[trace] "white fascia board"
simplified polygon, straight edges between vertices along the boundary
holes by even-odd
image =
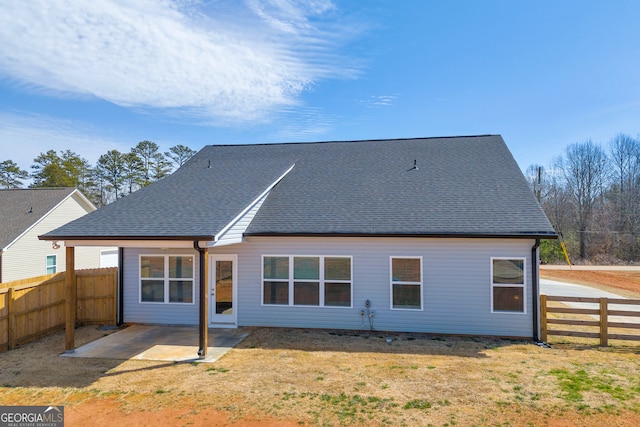
[[[232,245],[242,243],[243,239],[241,238],[237,238],[239,239],[226,239],[218,241],[212,242],[207,242],[209,248],[210,247],[216,247]]]
[[[77,194],[84,203],[89,207],[89,211],[92,212],[98,209],[97,208],[83,193],[81,193],[77,188],[68,196],[70,197],[75,194]]]
[[[216,234],[214,242],[208,244],[213,247],[218,240],[222,236],[232,227],[243,217],[265,196],[292,170],[295,166],[295,162],[279,177],[271,184],[257,197],[247,206],[234,218],[224,227]]]

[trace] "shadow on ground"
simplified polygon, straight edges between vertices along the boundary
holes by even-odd
[[[256,348],[267,349],[282,349],[315,352],[323,351],[360,353],[362,352],[377,353],[435,355],[448,355],[462,357],[484,358],[488,357],[487,350],[516,345],[534,345],[532,341],[502,339],[487,337],[471,337],[447,336],[417,333],[407,333],[368,331],[299,329],[285,328],[256,328],[249,337],[235,348],[240,349]]]

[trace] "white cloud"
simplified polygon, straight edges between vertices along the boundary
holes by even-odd
[[[397,95],[373,95],[368,98],[356,101],[368,107],[385,107],[393,105],[398,97]]]
[[[100,132],[88,125],[74,121],[56,119],[48,116],[10,113],[0,112],[0,140],[2,144],[0,151],[0,161],[11,160],[18,164],[22,169],[29,171],[34,159],[40,154],[52,149],[60,153],[67,149],[73,151],[94,165],[100,156],[110,150],[116,149],[122,152],[128,152],[132,147],[131,143],[125,143],[114,138],[108,138],[97,136]]]
[[[149,0],[34,0],[24,1],[0,0],[0,73],[30,88],[57,95],[95,97],[126,107],[159,109],[172,114],[183,114],[217,122],[258,120],[273,110],[297,104],[299,95],[318,79],[353,74],[354,69],[345,69],[336,52],[342,42],[340,32],[331,22],[329,15],[336,12],[332,2],[321,0],[247,0],[246,5],[224,2]]]

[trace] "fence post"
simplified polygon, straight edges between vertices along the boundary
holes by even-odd
[[[112,300],[113,308],[112,312],[113,318],[112,324],[117,326],[118,320],[118,269],[115,269],[112,274],[111,278],[112,284],[112,296],[113,296]]]
[[[599,302],[600,308],[600,346],[608,346],[608,298],[600,298]]]
[[[75,329],[77,309],[77,279],[75,271],[75,254],[74,247],[66,247],[66,262],[65,285],[65,352],[70,353],[74,351],[75,347]]]
[[[11,350],[15,348],[15,340],[16,332],[15,328],[16,326],[15,319],[14,296],[14,288],[10,287],[7,294],[8,324],[8,350]]]
[[[543,294],[544,295],[540,295],[540,337],[541,341],[546,342],[547,340],[548,329],[547,328],[547,296]]]

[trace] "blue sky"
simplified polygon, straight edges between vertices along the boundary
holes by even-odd
[[[29,171],[33,158],[44,151],[71,149],[94,164],[109,149],[128,151],[141,140],[155,141],[163,151],[179,143],[197,149],[209,144],[317,141],[488,134],[502,134],[522,170],[534,162],[546,166],[570,144],[591,138],[605,146],[619,131],[636,137],[640,130],[640,1],[551,1],[311,0],[305,1],[283,0],[94,0],[90,2],[55,0],[0,0],[0,139],[0,161],[10,159]]]

